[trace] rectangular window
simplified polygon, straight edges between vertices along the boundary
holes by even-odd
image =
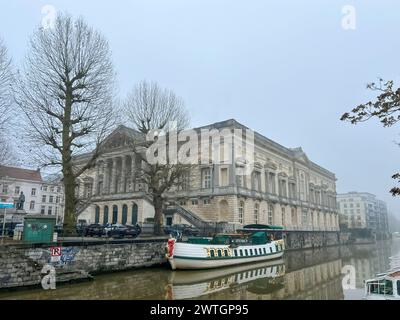
[[[48,215],[51,215],[52,213],[52,208],[50,205],[48,208]]]
[[[41,214],[45,214],[45,206],[41,206]]]
[[[20,188],[21,187],[17,186],[15,188],[14,194],[15,192],[15,195],[19,195],[20,193]]]
[[[198,200],[197,199],[193,199],[192,201],[192,205],[198,205]]]
[[[2,193],[4,194],[8,194],[8,185],[7,184],[3,184]]]
[[[220,173],[220,186],[228,186],[228,169],[226,168],[221,168]]]
[[[178,187],[177,185],[178,190],[186,191],[189,190],[190,186],[190,173],[188,172],[186,172],[181,175],[180,176],[178,180]]]
[[[59,208],[57,205],[55,208],[55,214],[58,215]]]
[[[261,191],[261,173],[257,171],[253,173],[253,190],[257,191]]]
[[[268,209],[268,224],[273,224],[273,219],[274,209],[272,204],[269,204]]]
[[[36,196],[36,188],[32,188],[31,192],[31,196]]]
[[[35,201],[31,201],[30,204],[30,210],[34,210],[35,208]]]
[[[42,198],[42,203],[46,203],[46,195],[43,195]]]
[[[58,204],[60,201],[60,197],[58,196],[56,196],[56,203]]]
[[[57,193],[60,193],[61,191],[61,187],[57,187]]]
[[[243,224],[244,220],[244,202],[241,201],[239,205],[238,212],[238,219],[240,224]]]
[[[209,205],[210,203],[210,199],[206,198],[208,199],[203,199],[203,204],[205,205]]]
[[[46,192],[47,192],[47,186],[43,186],[42,190]]]
[[[254,207],[254,223],[257,224],[258,224],[259,216],[259,205],[257,202]]]
[[[270,172],[268,175],[268,192],[272,194],[276,194],[275,179],[275,174]]]
[[[50,192],[54,193],[52,192],[54,192],[54,187],[52,187],[54,186],[50,187]]]
[[[49,203],[53,203],[54,197],[53,196],[49,196]]]
[[[208,189],[211,188],[211,170],[210,168],[206,168],[202,170],[202,186],[204,189]]]

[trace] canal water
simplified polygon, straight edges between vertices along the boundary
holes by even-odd
[[[123,300],[140,299],[158,300],[179,299],[213,300],[218,299],[240,300],[253,299],[269,300],[274,299],[302,299],[325,300],[361,299],[363,295],[363,281],[389,269],[389,257],[400,254],[400,238],[392,241],[382,241],[372,245],[359,245],[348,247],[332,247],[316,250],[308,250],[287,252],[282,260],[210,270],[198,271],[172,271],[167,267],[144,269],[96,276],[93,281],[66,285],[58,285],[56,290],[35,289],[11,292],[0,292],[0,299],[97,299],[119,299]]]

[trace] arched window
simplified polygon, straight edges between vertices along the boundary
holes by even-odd
[[[115,224],[118,222],[118,207],[117,205],[113,205],[112,218],[112,223]]]
[[[104,209],[104,222],[102,223],[107,224],[109,221],[109,210],[108,206],[105,206]]]
[[[240,201],[238,211],[238,219],[240,224],[243,224],[244,220],[244,202],[242,201]]]
[[[127,224],[128,215],[127,213],[128,209],[127,205],[124,204],[122,208],[122,224],[125,225]]]
[[[95,211],[95,222],[97,225],[100,221],[100,210],[99,206],[96,206]]]
[[[138,221],[138,208],[137,204],[133,204],[132,209],[132,217],[131,221],[132,225],[136,225]]]
[[[255,203],[254,208],[254,223],[257,224],[258,224],[259,218],[259,204],[257,203]]]

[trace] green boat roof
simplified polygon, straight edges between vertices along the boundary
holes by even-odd
[[[251,224],[243,227],[244,231],[246,229],[263,229],[278,230],[282,230],[284,229],[283,226],[270,225],[256,224]]]

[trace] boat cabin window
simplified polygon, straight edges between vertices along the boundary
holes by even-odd
[[[262,250],[263,249],[259,248],[259,254],[262,255]]]
[[[243,251],[244,250],[240,249],[240,256],[243,256]]]
[[[214,250],[210,250],[210,255],[211,257],[215,257],[215,251]]]
[[[263,248],[264,254],[267,254],[266,249],[265,247]]]
[[[234,254],[236,258],[238,255],[238,251],[236,250],[234,250]]]
[[[253,249],[250,249],[250,255],[253,255]]]
[[[273,253],[273,249],[274,248],[270,247],[270,253]]]
[[[228,250],[225,249],[224,252],[224,256],[228,257],[229,255],[228,254]]]
[[[222,250],[220,249],[218,249],[217,253],[218,251],[218,257],[222,257]]]
[[[245,256],[248,256],[248,251],[249,250],[245,249]]]
[[[378,280],[380,281],[376,281],[370,282],[368,284],[368,291],[372,294],[389,295],[393,295],[393,285],[392,281],[388,280]]]
[[[400,297],[400,280],[398,280],[397,283],[397,295],[399,295]]]

